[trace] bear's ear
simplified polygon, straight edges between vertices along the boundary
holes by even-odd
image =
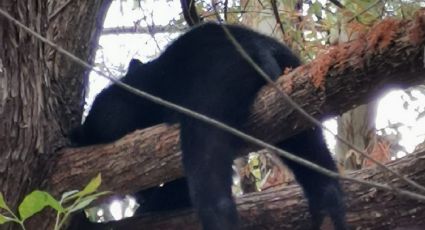
[[[136,71],[139,67],[143,66],[143,64],[140,60],[136,59],[131,59],[130,64],[129,62],[129,66],[127,72],[128,73],[130,73]]]

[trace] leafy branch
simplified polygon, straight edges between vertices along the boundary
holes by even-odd
[[[18,207],[18,214],[15,214],[6,203],[2,194],[0,192],[0,210],[5,210],[7,214],[0,214],[0,225],[10,222],[14,222],[20,225],[23,230],[26,230],[24,223],[27,219],[42,211],[44,208],[49,207],[53,208],[56,212],[56,221],[53,229],[57,230],[61,229],[71,213],[84,209],[100,196],[110,193],[108,192],[96,192],[101,183],[101,175],[99,174],[89,182],[82,191],[74,190],[63,193],[59,201],[47,192],[38,190],[35,190],[25,197]]]

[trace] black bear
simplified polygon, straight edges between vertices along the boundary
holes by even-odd
[[[248,62],[240,54],[226,35],[222,27],[226,27],[246,52],[263,71],[275,80],[287,68],[293,68],[300,65],[299,59],[284,45],[271,38],[239,26],[207,23],[196,27],[179,37],[156,59],[144,64],[134,60],[130,64],[127,74],[122,78],[123,82],[147,92],[218,120],[236,128],[241,129],[247,119],[250,107],[258,91],[266,82]],[[198,213],[204,230],[232,230],[238,228],[238,217],[236,207],[231,194],[232,174],[232,163],[235,156],[245,144],[242,140],[218,128],[162,107],[126,91],[112,84],[96,97],[90,112],[83,125],[75,130],[71,137],[77,144],[84,145],[111,142],[134,130],[165,122],[179,122],[181,131],[181,147],[183,154],[183,163],[192,202]],[[313,229],[319,229],[325,214],[329,214],[338,230],[345,229],[345,217],[341,190],[337,180],[328,178],[295,163],[287,162],[294,172],[308,199],[313,222]],[[331,170],[337,170],[328,151],[320,152],[313,153],[298,152],[299,156],[315,162]],[[308,145],[307,139],[302,145]]]

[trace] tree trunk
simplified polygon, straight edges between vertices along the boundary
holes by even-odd
[[[4,17],[0,17],[0,43],[2,47],[0,51],[0,170],[0,189],[9,204],[14,210],[25,194],[36,188],[42,188],[47,174],[54,164],[52,158],[57,150],[65,145],[67,141],[64,135],[71,126],[75,126],[80,121],[82,109],[82,90],[89,70],[85,69],[59,54],[51,48],[23,30],[18,28]],[[5,10],[22,23],[88,62],[92,62],[106,11],[110,5],[111,0],[93,1],[80,0],[76,1],[49,1],[45,0],[23,1],[10,0],[0,2],[1,9]],[[28,229],[44,229],[39,225]]]
[[[377,103],[372,102],[368,104],[360,106],[341,115],[338,119],[338,135],[352,143],[361,150],[367,152],[367,147],[370,145],[375,145],[376,135],[375,121],[376,117]],[[340,141],[337,140],[336,144],[335,153],[337,161],[345,170],[355,170],[360,169],[363,165],[363,156],[358,153],[350,147]]]
[[[372,229],[377,230],[400,229],[425,229],[425,207],[423,203],[404,197],[395,195],[387,191],[383,191],[349,182],[343,182],[343,188],[346,194],[347,214],[347,222],[351,229]],[[266,230],[283,229],[300,230],[309,228],[310,219],[306,202],[298,185],[290,185],[262,192],[253,193],[237,198],[237,206],[241,217],[242,229],[249,230],[268,229]],[[136,217],[131,218],[117,222],[112,222],[104,224],[89,224],[88,229],[94,230],[119,229],[133,230],[150,229],[172,230],[176,229],[195,230],[201,230],[196,214],[191,210],[181,211]],[[410,178],[421,184],[425,184],[425,151],[417,154],[412,154],[387,164],[387,166],[405,175],[409,175]],[[359,171],[353,172],[347,175],[357,178],[368,179],[381,182],[390,181],[397,188],[407,188],[406,184],[395,177],[374,167],[370,167]],[[323,230],[328,230],[332,229],[330,221],[326,219],[322,227]]]

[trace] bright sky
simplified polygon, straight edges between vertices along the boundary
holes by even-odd
[[[117,77],[121,75],[119,71],[114,71],[114,67],[119,67],[125,69],[132,58],[136,58],[144,62],[146,62],[161,53],[157,48],[156,41],[160,47],[165,47],[177,35],[171,36],[168,34],[155,34],[155,41],[150,35],[144,34],[120,34],[118,35],[105,35],[100,37],[99,44],[99,49],[96,55],[96,63],[105,63],[106,67]],[[132,6],[132,1],[123,2],[120,5],[120,1],[113,1],[105,19],[104,27],[132,26],[134,21],[138,20],[146,15],[150,24],[153,15],[155,25],[167,25],[172,19],[177,17],[181,10],[179,1],[158,1],[148,0],[143,2],[144,13],[137,7]],[[90,108],[92,102],[97,94],[105,87],[109,84],[109,80],[106,79],[93,72],[89,75],[89,89],[86,108]],[[146,21],[140,22],[142,26],[146,25]],[[125,11],[125,16],[121,13]]]
[[[398,129],[402,136],[400,144],[405,147],[408,153],[412,153],[416,145],[424,141],[425,137],[425,119],[423,118],[416,121],[417,113],[416,109],[424,110],[425,100],[425,95],[416,90],[412,91],[412,95],[418,99],[415,101],[410,101],[407,108],[404,108],[405,101],[401,97],[407,97],[405,93],[401,90],[395,90],[390,92],[384,97],[380,101],[378,105],[378,113],[376,119],[376,127],[378,130],[386,127],[390,123],[400,123],[405,124]]]
[[[425,137],[425,120],[424,118],[417,120],[416,119],[418,113],[414,108],[421,108],[423,112],[425,105],[425,96],[418,91],[413,91],[412,93],[418,100],[411,102],[406,110],[404,107],[405,102],[402,98],[402,96],[406,97],[406,94],[401,90],[392,90],[381,98],[378,104],[376,121],[376,129],[379,130],[385,128],[388,133],[392,133],[390,129],[386,128],[389,124],[401,123],[402,124],[398,129],[401,135],[401,141],[398,143],[406,148],[407,153],[412,153],[417,145],[424,141]],[[330,119],[324,122],[324,125],[328,127],[332,132],[337,133],[337,123],[335,119]],[[325,132],[325,136],[330,148],[334,148],[336,141],[334,137],[330,134]],[[396,157],[401,157],[405,155],[405,153],[399,152]]]

